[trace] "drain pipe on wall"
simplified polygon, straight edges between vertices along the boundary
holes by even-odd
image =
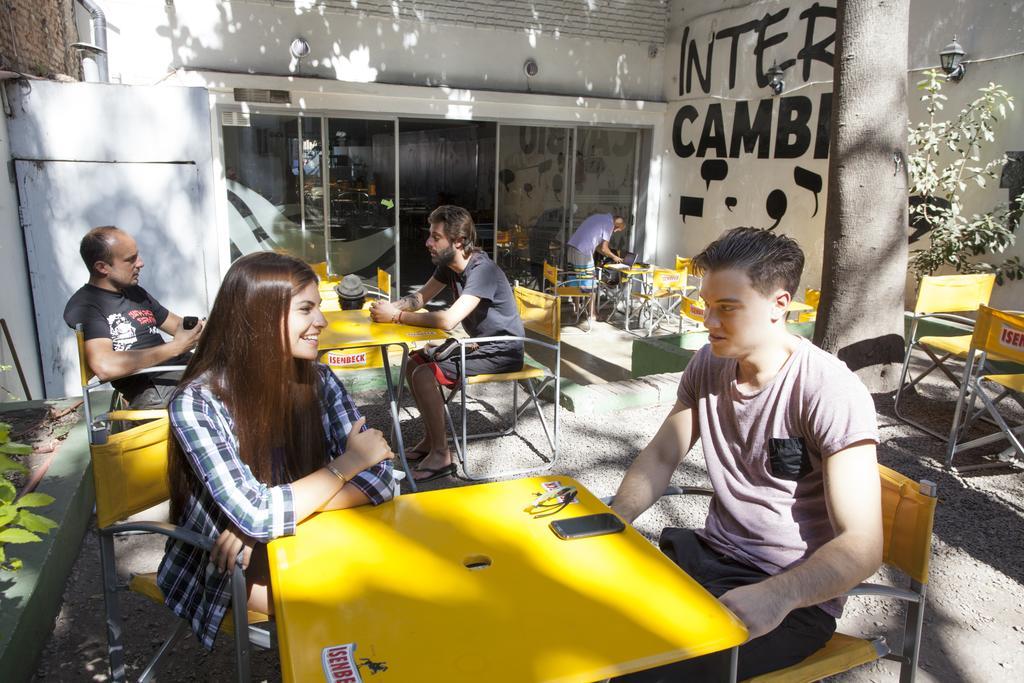
[[[86,81],[97,82],[109,82],[107,54],[107,26],[104,12],[94,0],[76,0],[82,7],[90,13],[90,23],[92,43],[75,43],[70,47],[80,49],[83,53],[83,74]],[[91,56],[95,66],[95,73],[91,73],[92,69],[87,67],[88,59],[86,55]]]

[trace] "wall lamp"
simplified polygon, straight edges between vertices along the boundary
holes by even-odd
[[[296,37],[291,43],[289,49],[290,53],[295,60],[300,60],[306,57],[310,54],[311,48],[307,40],[302,37]]]
[[[940,61],[942,69],[946,74],[948,80],[956,81],[960,81],[965,74],[966,66],[963,59],[966,54],[954,35],[953,40],[940,51]]]
[[[770,78],[770,80],[767,87],[770,88],[775,96],[780,95],[786,85],[782,77],[784,72],[774,61],[767,74]]]

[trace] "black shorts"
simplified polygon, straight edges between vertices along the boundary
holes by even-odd
[[[511,345],[507,344],[485,343],[471,351],[466,349],[466,376],[514,372],[522,369],[524,360],[523,346],[519,344]],[[427,359],[421,351],[415,351],[410,356],[410,360],[417,365],[426,365],[431,367],[436,380],[443,386],[454,386],[461,381],[461,357],[459,353],[455,353],[445,360],[435,362]]]
[[[794,609],[776,629],[739,647],[738,680],[742,680],[798,663],[825,645],[835,631],[836,619],[817,606]],[[659,543],[661,550],[712,595],[719,597],[732,588],[753,584],[768,578],[769,574],[711,549],[692,530],[669,527],[663,530]],[[728,681],[731,651],[727,650],[613,679],[620,682],[639,683],[664,683],[680,681]]]

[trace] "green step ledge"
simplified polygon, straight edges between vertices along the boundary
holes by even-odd
[[[683,371],[696,352],[707,343],[707,331],[690,331],[685,333],[634,339],[632,346],[631,374],[635,378]],[[786,326],[793,333],[809,339],[813,338],[814,322],[790,323]]]
[[[0,571],[0,677],[5,681],[27,681],[36,670],[38,656],[51,635],[61,606],[65,583],[79,552],[82,540],[92,517],[95,501],[87,434],[84,421],[78,421],[60,446],[36,491],[54,496],[54,503],[37,511],[59,524],[39,542],[6,547],[8,554],[12,552],[23,561],[23,567],[17,572]],[[47,403],[63,407],[73,404],[79,399],[61,399],[54,401],[37,401],[0,404],[0,422],[4,412],[42,406]]]

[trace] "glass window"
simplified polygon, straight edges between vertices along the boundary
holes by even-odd
[[[498,175],[498,208],[497,253],[499,263],[512,281],[516,279],[537,287],[541,281],[543,263],[561,264],[565,239],[566,211],[571,190],[567,164],[572,136],[572,129],[536,126],[502,125],[500,129]]]
[[[299,121],[298,117],[252,114],[247,126],[224,126],[223,131],[226,180],[229,204],[228,210],[230,244],[232,259],[260,250],[282,250],[312,261],[322,261],[324,256],[322,230],[318,235],[304,231],[300,187],[300,149],[305,147],[305,129],[302,145],[299,139]],[[319,159],[303,149],[303,167],[319,174]],[[316,124],[318,120],[303,122]]]
[[[600,213],[609,213],[623,216],[627,222],[627,229],[612,236],[610,247],[614,249],[628,249],[632,242],[630,233],[634,230],[635,220],[633,215],[636,178],[636,151],[639,132],[635,130],[596,128],[579,128],[574,173],[574,183],[572,226],[573,231],[589,216]]]
[[[389,120],[368,120],[329,118],[327,122],[329,212],[328,259],[331,272],[338,275],[357,274],[366,282],[375,286],[377,269],[381,268],[395,274],[395,160],[394,122]]]
[[[399,136],[401,235],[400,243],[402,284],[404,289],[416,288],[427,280],[434,270],[424,246],[427,232],[427,219],[432,210],[441,204],[454,204],[467,209],[472,215],[477,233],[477,244],[490,256],[493,252],[494,228],[494,191],[495,151],[497,124],[489,122],[401,119],[399,123]]]

